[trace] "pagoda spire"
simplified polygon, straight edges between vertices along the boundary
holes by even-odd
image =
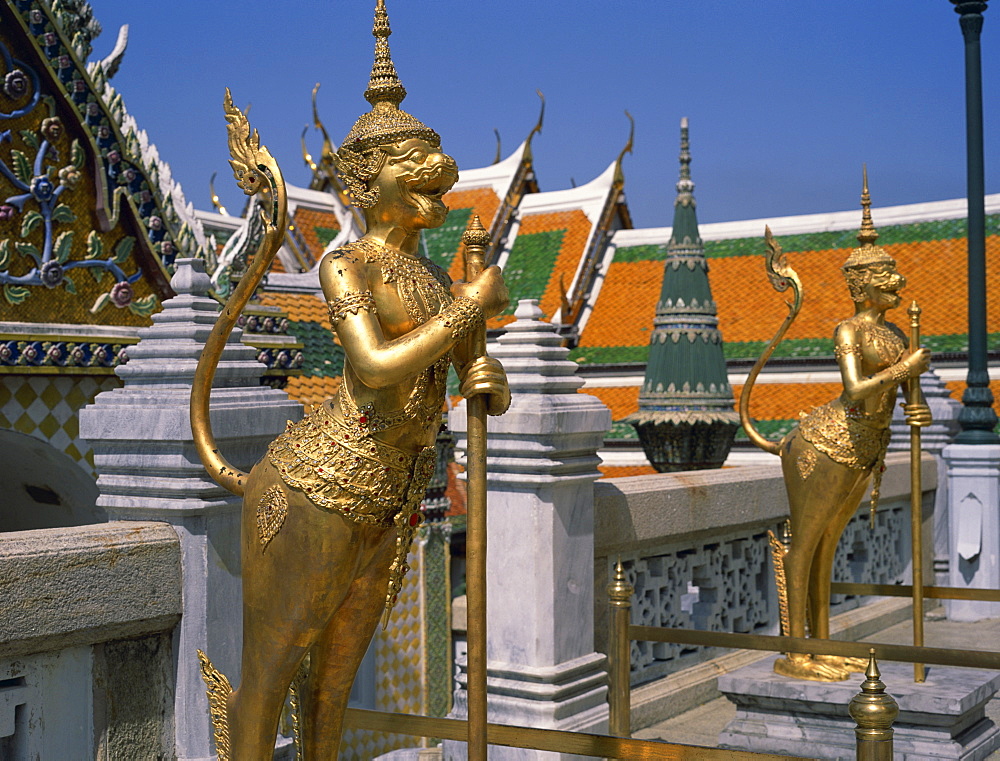
[[[640,392],[638,412],[626,419],[635,427],[649,461],[660,472],[721,467],[727,456],[739,423],[732,390],[729,384],[716,310],[708,278],[708,267],[698,226],[690,166],[691,162],[688,121],[685,117],[681,122],[680,173],[674,207],[674,222],[667,250],[662,287],[654,321],[644,382]]]

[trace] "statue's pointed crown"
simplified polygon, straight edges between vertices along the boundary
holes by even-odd
[[[373,108],[356,121],[340,148],[360,153],[376,146],[416,137],[425,139],[436,145],[440,145],[440,137],[436,132],[408,113],[398,107],[406,96],[406,90],[399,79],[392,60],[388,41],[391,31],[384,0],[377,0],[372,34],[376,38],[375,56],[368,87],[364,95]]]
[[[862,211],[862,223],[857,237],[860,247],[853,250],[843,265],[843,269],[863,267],[880,263],[895,264],[895,260],[882,248],[874,244],[879,236],[871,218],[871,200],[868,187],[867,170],[865,165],[863,171],[863,187],[861,199]]]

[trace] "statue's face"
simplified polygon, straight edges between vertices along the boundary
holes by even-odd
[[[412,138],[405,141],[381,148],[387,155],[382,167],[371,183],[379,188],[379,200],[371,210],[377,218],[411,230],[438,228],[445,220],[448,210],[442,199],[459,178],[455,161],[438,147],[421,138]]]
[[[899,292],[906,284],[906,279],[897,270],[895,265],[890,263],[871,264],[867,269],[867,276],[864,288],[865,300],[874,306],[883,310],[897,307],[900,303],[901,299]]]

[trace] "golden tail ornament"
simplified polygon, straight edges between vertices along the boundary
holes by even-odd
[[[772,553],[772,559],[779,605],[779,617],[782,636],[789,636],[789,619],[787,585],[787,578],[784,563],[785,556],[790,549],[790,545],[778,538],[772,531],[768,530],[769,543]],[[789,521],[785,521],[784,531],[786,540],[790,540],[790,530]]]
[[[224,102],[232,169],[237,183],[247,195],[261,195],[258,207],[264,227],[264,236],[256,253],[223,309],[207,341],[198,364],[193,383],[190,412],[191,426],[196,449],[205,468],[215,481],[234,494],[243,496],[247,474],[230,464],[219,451],[211,426],[210,415],[210,394],[218,362],[237,319],[266,273],[282,243],[287,226],[287,205],[285,185],[277,163],[260,141],[256,130],[251,131],[247,117],[233,103],[230,92],[227,87]]]
[[[210,713],[214,735],[218,761],[232,761],[228,723],[228,698],[232,691],[231,685],[227,677],[215,668],[203,651],[199,649],[197,653],[201,664],[201,673],[207,689]]]
[[[765,227],[765,241],[768,250],[765,254],[765,265],[768,277],[775,290],[783,292],[791,288],[793,293],[793,302],[788,304],[789,313],[780,327],[752,368],[740,395],[739,408],[741,423],[747,435],[754,444],[765,451],[774,454],[779,454],[779,443],[767,439],[755,428],[749,413],[750,399],[752,388],[758,376],[800,311],[802,303],[801,281],[793,269],[789,266],[780,246],[774,238],[769,227]]]

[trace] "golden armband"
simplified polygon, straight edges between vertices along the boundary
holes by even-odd
[[[452,337],[459,341],[484,324],[484,313],[480,305],[472,299],[463,297],[454,301],[436,317],[447,327],[452,328]]]
[[[362,310],[372,313],[376,313],[376,306],[374,298],[370,290],[363,291],[348,291],[342,296],[328,302],[331,323],[335,328],[337,323],[349,314],[357,314]]]
[[[834,356],[838,360],[847,355],[852,355],[861,358],[863,353],[861,346],[856,344],[845,344],[836,346],[834,350]]]
[[[909,377],[909,370],[903,363],[899,363],[888,368],[894,381],[898,383],[906,381]]]

